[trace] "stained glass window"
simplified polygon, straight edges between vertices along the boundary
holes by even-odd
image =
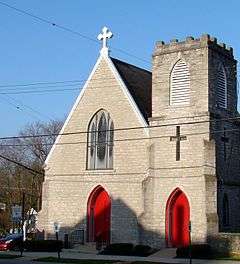
[[[87,148],[88,146],[87,153],[88,157],[87,158],[87,169],[109,169],[113,168],[113,150],[114,130],[114,126],[113,122],[110,117],[109,113],[103,110],[99,110],[93,117],[90,122],[88,132],[88,141]]]

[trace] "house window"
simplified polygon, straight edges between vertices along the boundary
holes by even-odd
[[[229,203],[228,199],[227,194],[224,194],[223,201],[223,226],[229,226]]]
[[[217,75],[217,93],[216,91],[217,97],[217,106],[221,108],[227,108],[227,83],[226,72],[222,64],[220,64],[218,68]]]
[[[171,73],[170,80],[170,105],[185,105],[190,103],[190,75],[188,66],[183,60],[179,60],[174,66]]]
[[[87,169],[109,169],[113,168],[113,152],[114,130],[114,126],[113,122],[110,117],[109,113],[103,110],[100,110],[93,116],[89,124],[88,129],[87,155]]]

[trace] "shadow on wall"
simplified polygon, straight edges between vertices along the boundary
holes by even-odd
[[[104,193],[103,193],[97,198],[102,197],[102,199],[97,199],[93,197],[88,206],[88,210],[85,214],[85,218],[80,220],[78,223],[72,226],[64,226],[64,220],[58,219],[52,219],[53,222],[59,220],[61,226],[59,234],[59,237],[62,241],[67,233],[70,241],[73,239],[79,242],[95,242],[99,240],[105,244],[112,243],[128,243],[148,245],[154,248],[166,248],[165,234],[161,234],[156,231],[144,228],[143,225],[146,226],[146,222],[147,218],[152,216],[142,215],[137,217],[136,213],[132,209],[127,206],[125,202],[120,199],[111,200],[110,204]],[[231,240],[227,234],[225,237],[213,237],[209,238],[209,241],[215,250],[217,250],[225,255],[230,255],[238,245],[239,249],[238,254],[240,251],[240,241],[236,239],[234,249],[232,246]],[[46,233],[44,238],[51,239],[55,239],[55,233]],[[184,235],[182,231],[177,230],[176,234],[180,236]],[[71,234],[75,234],[75,237],[71,239]],[[84,236],[82,232],[76,230],[83,230]]]
[[[89,242],[93,242],[102,237],[103,241],[107,243],[128,243],[149,245],[156,248],[160,248],[165,247],[165,237],[161,234],[144,228],[142,223],[146,220],[146,215],[137,216],[133,210],[127,206],[125,202],[120,199],[112,199],[110,204],[103,193],[100,199],[93,198],[88,206],[88,210],[85,213],[85,217],[76,224],[72,226],[64,225],[64,219],[51,219],[51,222],[59,222],[61,226],[59,233],[59,238],[63,240],[66,233],[71,237],[71,233],[75,230],[84,230],[84,243]],[[56,234],[52,233],[45,233],[45,238],[50,239],[54,239]]]

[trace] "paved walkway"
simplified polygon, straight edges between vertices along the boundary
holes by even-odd
[[[64,251],[60,253],[62,258],[83,259],[94,259],[124,261],[129,262],[140,261],[164,263],[170,263],[188,264],[190,260],[186,259],[180,259],[164,258],[151,256],[147,257],[124,256],[97,255],[90,253],[84,253],[65,250]],[[53,257],[57,257],[57,253],[53,252],[24,252],[23,256],[25,257],[18,259],[18,262],[22,262],[33,259],[52,256]],[[233,264],[239,263],[239,262],[227,260],[226,261],[222,260],[197,260],[193,259],[192,264]],[[0,252],[0,254],[11,254],[16,255],[19,253],[17,252]]]

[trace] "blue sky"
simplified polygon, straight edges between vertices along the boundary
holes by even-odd
[[[43,82],[53,82],[77,80],[86,80],[99,54],[100,45],[94,41],[90,41],[79,36],[21,14],[0,4],[0,94],[0,107],[2,123],[0,136],[10,136],[15,135],[28,123],[39,120],[46,121],[50,119],[62,119],[66,117],[79,92],[82,83],[69,83],[50,85],[56,87],[48,87],[44,85],[10,87],[6,90],[6,85],[25,84]],[[150,62],[142,61],[113,49],[110,55],[136,65],[150,69],[151,55],[156,41],[161,40],[167,42],[175,37],[181,40],[190,35],[198,37],[205,32],[218,38],[219,42],[223,42],[233,47],[236,59],[240,56],[239,32],[240,20],[239,12],[240,8],[240,1],[236,0],[221,1],[217,0],[203,0],[199,1],[187,0],[123,0],[119,1],[107,0],[90,0],[86,1],[74,0],[33,0],[3,0],[3,2],[17,8],[21,9],[78,32],[95,40],[103,25],[108,26],[114,34],[114,38],[110,42],[110,46],[126,51]],[[1,92],[20,92],[28,90],[30,91],[58,89],[77,89],[60,92],[52,92],[21,94],[11,94],[3,95]]]

